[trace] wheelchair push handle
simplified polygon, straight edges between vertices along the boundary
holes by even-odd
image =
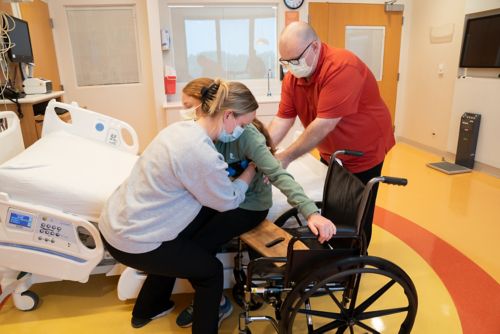
[[[358,157],[363,155],[364,153],[360,151],[348,150],[344,150],[344,153],[343,154],[347,155],[356,156]]]
[[[335,158],[339,155],[346,155],[355,156],[359,157],[363,155],[364,153],[360,151],[348,150],[338,150],[333,153],[332,157]]]
[[[382,176],[382,178],[381,182],[390,184],[394,185],[405,186],[408,184],[408,180],[405,178],[401,178],[385,176]]]

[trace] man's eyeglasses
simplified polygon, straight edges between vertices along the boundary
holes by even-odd
[[[284,59],[280,58],[279,61],[282,65],[286,66],[287,65],[299,65],[300,61],[300,60],[305,53],[315,40],[314,40],[309,43],[299,56],[293,59]]]

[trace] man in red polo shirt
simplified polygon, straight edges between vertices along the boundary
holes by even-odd
[[[323,162],[328,163],[332,153],[341,148],[365,152],[362,157],[341,156],[344,167],[355,175],[365,184],[373,177],[380,176],[385,155],[395,143],[389,111],[380,95],[376,80],[367,66],[349,50],[332,48],[321,42],[311,26],[303,22],[294,22],[287,26],[282,33],[279,40],[280,62],[290,71],[283,80],[280,106],[277,115],[269,126],[270,134],[276,146],[284,138],[298,116],[305,129],[302,135],[286,149],[277,155],[285,168],[292,161],[316,147],[319,151]],[[373,215],[377,191],[375,186],[365,227],[367,243],[370,241]]]

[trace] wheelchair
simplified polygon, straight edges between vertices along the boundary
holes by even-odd
[[[367,255],[367,248],[363,232],[364,219],[373,187],[379,182],[396,185],[407,185],[407,179],[381,176],[374,178],[365,185],[339,164],[335,158],[339,155],[361,155],[361,152],[342,150],[332,155],[325,182],[322,202],[318,203],[321,208],[321,214],[334,222],[338,233],[327,243],[319,244],[295,208],[287,211],[273,223],[266,222],[240,237],[239,252],[235,259],[235,276],[236,284],[233,289],[233,296],[243,309],[239,318],[239,334],[251,334],[250,323],[258,321],[269,321],[278,334],[301,333],[410,333],[417,313],[418,299],[415,287],[409,276],[397,265],[382,258]],[[283,256],[264,256],[249,261],[247,265],[243,265],[243,243],[264,255],[270,252],[270,248],[281,247]],[[265,301],[274,308],[274,316],[254,314]],[[280,227],[294,219],[299,226],[285,231]],[[276,245],[265,242],[275,239],[279,235],[284,235],[285,242]]]

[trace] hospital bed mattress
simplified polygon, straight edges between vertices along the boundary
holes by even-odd
[[[57,131],[43,137],[25,150],[13,158],[0,165],[0,192],[6,192],[12,199],[34,203],[50,207],[74,214],[91,221],[97,222],[103,205],[112,192],[127,178],[137,159],[137,155],[105,145],[99,142],[91,140],[63,131]]]

